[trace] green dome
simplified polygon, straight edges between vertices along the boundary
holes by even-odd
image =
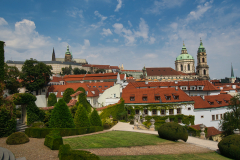
[[[192,56],[189,54],[181,54],[175,59],[178,60],[186,60],[184,59],[188,60],[192,60],[190,59],[194,60],[193,56]]]

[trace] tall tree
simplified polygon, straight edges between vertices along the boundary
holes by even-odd
[[[74,121],[76,128],[85,127],[90,127],[90,125],[91,125],[88,117],[87,112],[85,108],[86,107],[84,107],[80,104],[77,109],[74,119]]]
[[[81,74],[86,74],[88,72],[86,70],[77,68],[74,68],[73,71],[74,75]]]
[[[240,129],[240,96],[238,95],[237,95],[232,98],[231,99],[228,108],[230,111],[225,113],[223,119],[221,121],[221,125],[223,133],[222,134],[224,137],[229,135],[234,134],[233,131],[235,129]]]
[[[76,92],[71,88],[68,88],[64,91],[63,95],[63,99],[66,103],[70,103],[68,102],[73,98],[70,96]]]
[[[18,87],[19,88],[21,87],[21,83],[19,82],[18,77],[20,76],[20,72],[17,67],[13,66],[8,66],[5,62],[4,66],[5,74],[5,78],[4,82],[5,82],[6,89],[8,89],[9,94],[19,93]]]
[[[47,65],[42,62],[38,62],[37,60],[29,59],[31,60],[26,60],[22,68],[22,73],[19,78],[23,80],[22,84],[26,87],[27,90],[31,92],[40,90],[41,89],[50,82],[50,77],[52,74],[51,69],[52,71],[52,66]]]
[[[62,75],[71,75],[72,69],[71,65],[68,67],[62,68]]]
[[[53,93],[51,93],[48,97],[48,106],[54,106],[57,102],[57,98],[55,94]]]
[[[92,126],[102,126],[102,122],[100,117],[97,111],[94,109],[90,116],[90,122]]]
[[[4,74],[5,76],[4,71],[4,43],[6,42],[0,41],[0,81],[4,81]]]

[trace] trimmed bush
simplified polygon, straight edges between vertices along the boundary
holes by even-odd
[[[85,127],[90,127],[90,123],[85,107],[84,107],[81,105],[79,105],[74,118],[74,121],[76,128]]]
[[[95,132],[104,130],[103,129],[103,127],[97,126],[93,126],[89,127],[73,128],[57,128],[59,129],[53,128],[26,128],[24,133],[30,137],[35,138],[44,138],[53,130],[59,130],[60,132],[61,137],[77,135],[80,135]]]
[[[92,126],[102,126],[102,122],[99,115],[98,116],[98,112],[94,109],[90,116],[90,122]]]
[[[48,97],[48,106],[54,106],[57,102],[57,98],[55,94],[53,93],[51,93]]]
[[[66,103],[70,103],[68,102],[73,98],[70,96],[76,92],[71,88],[68,88],[64,91],[63,95],[63,99]]]
[[[31,127],[38,128],[45,128],[45,124],[42,122],[34,122],[31,126]]]
[[[48,147],[52,150],[58,150],[61,144],[62,146],[63,144],[63,140],[60,134],[60,131],[58,130],[52,130],[45,138],[44,145]]]
[[[12,133],[7,139],[6,142],[8,145],[12,145],[23,144],[29,142],[29,138],[25,133],[21,132],[14,132],[16,133]]]
[[[84,93],[80,93],[78,97],[78,102],[75,104],[79,105],[80,103],[84,108],[85,106],[85,108],[87,112],[87,113],[91,113],[92,108],[91,104],[87,101],[86,96],[86,94]]]
[[[111,125],[106,123],[103,125],[104,130],[105,129],[110,129],[111,127]]]
[[[240,159],[240,135],[231,135],[229,136],[228,136],[222,139],[218,144],[219,149],[221,154],[229,158],[235,159],[238,160]]]
[[[56,103],[54,108],[52,112],[49,124],[50,129],[51,128],[74,128],[75,125],[74,124],[73,119],[71,115],[70,111],[68,107],[63,99],[61,99],[57,102],[59,103]]]
[[[59,149],[59,155],[58,153],[59,160],[100,160],[100,158],[96,155],[92,153],[87,151],[77,150],[72,150],[69,144],[65,144],[67,145],[61,145]]]
[[[170,123],[166,123],[160,126],[158,130],[159,137],[162,138],[174,141],[176,141],[180,139],[181,139],[186,142],[188,138],[188,133],[186,129],[182,126],[178,124],[173,122],[168,122]]]

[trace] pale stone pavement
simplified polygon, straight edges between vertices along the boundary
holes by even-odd
[[[190,136],[188,136],[187,144],[188,143],[193,144],[197,146],[199,146],[210,149],[211,150],[217,151],[218,149],[218,142],[213,141],[209,140],[206,140]],[[130,125],[129,123],[119,122],[109,130],[126,131],[136,132],[145,133],[158,135],[158,132],[156,131],[139,130],[134,130],[134,125]]]

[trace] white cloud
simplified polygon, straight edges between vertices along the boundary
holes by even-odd
[[[119,40],[117,39],[113,39],[113,41],[117,43]]]
[[[7,21],[5,21],[5,19],[1,17],[0,18],[0,26],[3,25],[8,25]]]
[[[78,8],[74,7],[73,8],[67,11],[67,14],[72,17],[76,17],[79,16],[80,18],[84,18],[83,15],[83,10],[79,10]]]
[[[90,41],[88,39],[84,39],[84,45],[85,47],[89,47],[90,45]]]
[[[119,11],[119,10],[122,6],[122,0],[116,0],[118,1],[118,5],[116,7],[115,12]]]
[[[171,23],[170,26],[174,31],[176,31],[178,27],[178,23],[174,22],[175,23]]]
[[[123,27],[124,26],[120,23],[116,23],[112,26],[115,28],[114,32],[118,34],[121,34]]]
[[[159,57],[157,55],[152,53],[147,53],[149,54],[145,54],[144,57],[147,58],[154,58]]]
[[[156,39],[154,37],[150,37],[149,44],[154,44]]]
[[[148,38],[148,34],[149,28],[147,24],[146,23],[143,18],[140,18],[139,31],[136,31],[135,34],[137,37],[144,37],[142,38],[147,39]]]
[[[132,26],[132,25],[130,21],[128,21],[128,24],[131,28]]]
[[[58,41],[61,41],[63,39],[59,37],[58,36]]]
[[[87,32],[91,30],[92,29],[96,29],[104,25],[104,20],[105,20],[108,18],[102,15],[97,11],[95,11],[94,14],[101,19],[100,21],[95,24],[93,24],[89,25],[93,28],[89,28],[87,31]]]
[[[103,28],[103,32],[101,34],[106,36],[111,35],[112,35],[112,33],[110,29],[107,29]]]
[[[100,18],[101,18],[101,21],[103,21],[107,19],[108,18],[102,15],[97,11],[95,11],[94,14]]]

